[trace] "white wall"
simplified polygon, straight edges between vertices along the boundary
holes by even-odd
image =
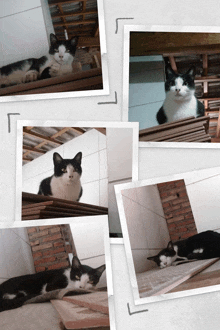
[[[87,265],[91,267],[96,268],[104,264],[105,264],[104,236],[103,227],[100,231],[100,224],[93,222],[88,230],[88,224],[75,224],[73,222],[70,226],[78,258],[79,258],[82,264]],[[107,287],[106,276],[106,270],[102,275],[98,284],[97,287]]]
[[[106,140],[106,136],[94,129],[93,129],[52,150],[23,166],[22,179],[23,179],[22,190],[23,191],[37,194],[41,180],[53,174],[53,153],[57,152],[64,158],[73,158],[80,150],[82,153],[82,172],[81,181],[83,189],[83,194],[80,200],[82,202],[102,206],[108,206],[108,178],[107,163]]]
[[[156,118],[156,114],[159,109],[162,105],[165,98],[164,79],[164,64],[162,56],[142,56],[138,57],[130,57],[129,80],[129,121],[138,122],[140,123],[140,129],[142,129],[158,125]]]
[[[35,273],[32,255],[27,233],[26,228],[14,228],[12,229],[0,229],[0,252],[1,250],[0,257],[0,283],[1,283],[10,278],[22,275]]]
[[[142,187],[123,190],[122,193],[123,202],[131,247],[136,274],[137,273],[143,272],[155,267],[154,263],[147,260],[147,257],[157,254],[161,249],[166,247],[168,242],[170,239],[168,230],[157,185],[151,185]]]
[[[49,21],[49,17],[46,13],[45,8],[46,8],[45,4],[41,5],[41,0],[8,0],[6,1],[0,1],[0,32],[1,30],[0,39],[0,67],[24,59],[31,57],[39,57],[48,53],[48,39],[45,24],[45,19],[47,19],[46,24],[51,33],[51,22]],[[44,19],[43,10],[45,11],[45,17]]]

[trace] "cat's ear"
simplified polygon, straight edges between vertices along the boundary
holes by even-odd
[[[174,249],[172,241],[169,241],[168,246],[167,244],[167,249],[173,250]]]
[[[80,164],[81,164],[82,156],[82,152],[78,152],[74,158],[72,159],[74,160]]]
[[[79,260],[77,256],[74,256],[72,260],[72,268],[80,268],[81,266],[80,260]]]
[[[80,38],[77,37],[72,37],[70,40],[71,46],[72,46],[76,47],[78,43],[78,39]]]
[[[60,154],[56,152],[53,154],[53,158],[54,164],[59,164],[63,159],[60,155]]]
[[[104,272],[106,268],[105,264],[97,268],[96,269],[96,273],[98,273],[98,274],[101,278],[102,273]]]
[[[170,67],[172,66],[167,66],[165,71],[166,75],[166,79],[168,80],[176,76],[177,75],[175,71]]]
[[[194,66],[190,67],[190,69],[185,73],[188,75],[189,75],[194,79],[196,71]]]
[[[51,33],[50,36],[50,43],[52,44],[57,43],[58,40],[56,36],[54,35],[56,34]]]

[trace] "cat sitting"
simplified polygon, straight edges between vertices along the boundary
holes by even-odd
[[[204,116],[204,106],[195,96],[195,85],[194,81],[195,75],[195,68],[191,67],[187,72],[183,74],[179,74],[173,71],[171,67],[168,66],[166,69],[166,78],[165,87],[166,97],[162,106],[156,114],[156,118],[159,124],[169,123],[178,120],[188,117],[192,116],[197,117]]]
[[[75,54],[78,41],[78,37],[74,37],[69,40],[58,40],[54,34],[50,34],[50,45],[48,54],[39,58],[31,58],[23,60],[4,66],[0,68],[0,86],[3,87],[29,82],[35,81],[39,79],[44,79],[58,76],[70,73],[72,72],[72,64]]]
[[[170,241],[165,249],[161,250],[156,256],[149,257],[146,259],[154,261],[160,268],[170,267],[168,266],[176,265],[190,261],[207,259],[216,258],[220,257],[220,234],[216,232],[209,230],[192,236],[184,240],[181,240],[174,243]]]
[[[77,153],[73,159],[63,159],[56,151],[53,155],[54,169],[54,174],[51,176],[41,181],[38,193],[40,195],[51,196],[56,198],[69,200],[74,201],[79,201],[82,195],[82,188],[80,178],[82,174],[81,162],[82,156],[81,152]]]
[[[23,306],[28,300],[32,300],[32,302],[43,302],[57,296],[58,289],[73,290],[77,291],[82,290],[88,290],[95,287],[98,283],[102,274],[105,269],[105,264],[97,268],[93,268],[89,266],[81,264],[78,258],[74,255],[72,262],[72,266],[68,268],[44,271],[34,274],[20,276],[12,278],[0,284],[0,312],[6,310],[17,308]],[[39,297],[39,299],[34,299],[34,297]],[[44,296],[48,299],[43,298]]]

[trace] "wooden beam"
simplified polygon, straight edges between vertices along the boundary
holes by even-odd
[[[48,0],[48,5],[51,6],[62,4],[70,3],[79,2],[78,0]],[[86,2],[88,0],[79,0],[82,2]]]
[[[104,127],[100,128],[95,128],[96,130],[105,135],[106,135],[106,128],[102,128]]]
[[[26,150],[32,152],[43,154],[45,154],[47,151],[40,150],[35,148],[36,147],[31,147],[23,145],[23,150]]]
[[[177,68],[174,56],[169,56],[169,60],[171,65],[171,68],[176,72],[177,72]]]
[[[69,26],[78,25],[94,24],[98,21],[95,20],[78,20],[80,21],[65,22],[65,25]],[[63,26],[63,23],[54,23],[53,26],[56,27]]]
[[[58,145],[62,145],[63,143],[56,140],[52,138],[48,137],[45,136],[40,134],[36,133],[26,130],[25,126],[23,129],[23,135],[28,135],[44,141],[47,142],[52,143]]]
[[[59,15],[60,14],[53,15],[51,16],[53,20],[54,19],[59,18],[63,18],[73,16],[77,16],[84,15],[82,16],[89,14],[98,14],[97,10],[85,11],[87,10],[81,10],[83,11],[71,12],[67,13],[63,13]],[[83,4],[86,4],[86,2],[83,2]]]
[[[86,132],[84,130],[78,127],[70,127],[69,129],[80,135],[84,134]]]
[[[206,76],[207,76],[208,72],[208,55],[207,54],[203,54],[203,75]]]

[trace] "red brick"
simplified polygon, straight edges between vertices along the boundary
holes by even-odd
[[[35,259],[42,256],[43,255],[42,252],[35,252],[37,253],[33,253],[33,258]]]
[[[178,187],[183,186],[185,186],[185,184],[184,180],[178,180],[180,181],[176,182],[176,186]]]
[[[188,202],[188,198],[184,197],[180,198],[182,197],[177,198],[174,202],[173,200],[172,204],[174,205],[182,203]]]
[[[183,204],[182,202],[182,207],[189,207],[187,206],[191,207],[190,203],[188,202],[184,202]]]
[[[50,233],[53,233],[60,232],[60,227],[57,227],[50,229]]]
[[[40,241],[39,240],[35,240],[37,241],[30,242],[31,247],[32,246],[39,245]]]
[[[184,196],[188,197],[187,193],[184,191],[183,191],[179,193],[179,197],[186,197]]]
[[[48,244],[44,244],[32,247],[32,251],[35,251],[33,252],[46,249],[52,248],[52,243],[46,243]]]
[[[43,254],[44,256],[51,255],[63,252],[65,252],[65,248],[64,247],[60,247],[62,248],[59,248],[51,250],[44,251]]]
[[[27,231],[28,233],[32,233],[37,231],[35,227],[30,227],[32,228],[28,228]]]
[[[163,202],[166,202],[171,201],[176,199],[176,196],[170,196],[168,197],[163,199]]]
[[[42,239],[43,242],[46,242],[59,239],[63,236],[60,234],[55,234],[57,235],[50,236]]]
[[[174,223],[170,223],[169,225],[168,223],[168,228],[176,227],[176,224]]]
[[[57,269],[67,267],[69,267],[69,262],[67,261],[63,262],[62,262],[48,266],[48,270],[53,269]]]
[[[187,238],[192,236],[196,234],[198,232],[192,231],[189,232],[182,235],[182,238]]]
[[[35,268],[36,272],[39,272],[47,270],[46,269],[46,267],[40,266],[39,266]]]
[[[31,235],[29,235],[29,239],[31,240],[36,238],[40,238],[40,237],[48,235],[49,231],[48,233],[48,230],[44,230],[46,231],[41,231],[37,233],[35,233]]]
[[[61,241],[57,242],[54,242],[53,245],[54,247],[63,246],[64,246],[64,243]]]
[[[164,208],[170,207],[170,204],[166,202],[161,205],[163,205],[163,209]]]
[[[175,217],[167,220],[168,223],[172,223],[170,222],[174,223],[178,221],[184,220],[184,216],[178,216],[180,217]]]
[[[175,235],[173,235],[172,237],[171,235],[171,240],[174,241],[175,241],[179,240],[179,236]]]
[[[182,209],[179,211],[175,212],[175,215],[179,215],[184,214],[191,212],[191,208],[189,207],[185,207],[187,208]]]
[[[166,192],[162,193],[160,193],[160,196],[163,201],[163,197],[164,198],[168,196],[168,193]]]
[[[46,264],[47,263],[55,261],[57,259],[54,257],[48,257],[50,258],[45,258],[39,259],[35,261],[34,260],[34,265]]]
[[[186,232],[188,229],[185,227],[181,227],[183,228],[178,228],[178,232]]]
[[[190,212],[189,213],[185,215],[185,219],[193,218],[193,216],[192,211]]]
[[[44,226],[40,226],[38,227],[40,231],[52,228],[54,226],[52,225],[46,225]]]

